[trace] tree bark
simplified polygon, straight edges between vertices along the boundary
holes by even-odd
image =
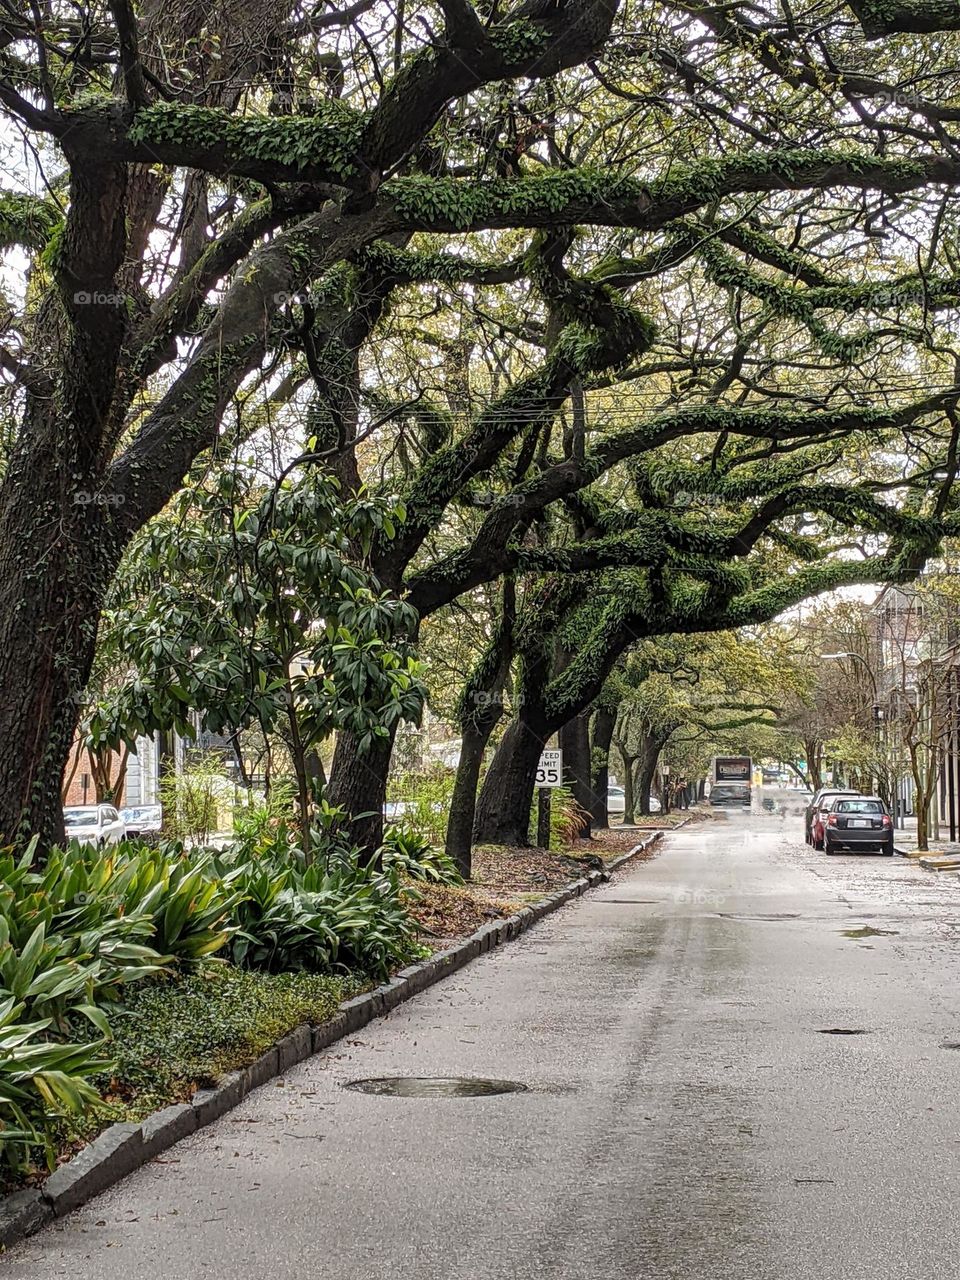
[[[584,709],[559,730],[559,742],[563,757],[564,784],[570,789],[576,804],[583,812],[585,825],[581,832],[581,838],[587,839],[591,838],[591,823],[594,798],[591,775],[589,720],[590,716],[589,709]]]
[[[592,824],[597,830],[607,829],[609,825],[608,804],[609,772],[609,755],[616,716],[615,711],[601,706],[594,712],[591,728],[591,747],[590,756],[592,771],[592,793],[591,816]]]
[[[368,751],[361,752],[358,739],[351,730],[338,731],[327,794],[330,804],[342,807],[347,815],[344,828],[352,841],[363,850],[364,859],[368,864],[377,858],[383,839],[383,814],[389,769],[395,734],[395,729],[386,737],[376,739]]]
[[[637,792],[638,808],[640,816],[649,816],[651,812],[650,799],[660,753],[663,745],[659,737],[649,733],[644,735],[638,759],[638,775]]]
[[[514,580],[508,577],[503,584],[501,617],[489,645],[472,672],[459,704],[458,716],[461,733],[461,750],[446,834],[446,852],[454,861],[463,877],[468,880],[472,873],[472,843],[477,804],[477,791],[484,752],[493,731],[503,716],[503,691],[509,675],[513,654],[513,632],[516,619],[516,594]]]
[[[624,825],[632,825],[635,820],[635,768],[636,758],[627,752],[623,745],[618,748],[623,763],[624,773],[624,810],[623,821]]]
[[[116,565],[97,514],[56,495],[56,487],[67,480],[51,466],[46,489],[17,483],[18,477],[9,474],[0,496],[0,843],[22,842],[33,835],[39,836],[41,848],[64,841],[61,786],[79,720],[83,692],[90,673],[107,578]]]
[[[510,723],[488,770],[478,799],[474,833],[475,843],[528,847],[529,843],[530,814],[539,758],[549,734],[546,726],[540,718],[531,716],[529,707],[525,705],[519,717]]]
[[[485,721],[478,725],[471,724],[462,726],[461,751],[452,795],[445,842],[446,853],[452,858],[464,879],[469,879],[472,873],[472,846],[478,787],[484,752],[496,722]]]

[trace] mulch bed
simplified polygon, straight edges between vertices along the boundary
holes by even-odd
[[[478,846],[473,853],[473,880],[462,886],[447,886],[418,882],[415,889],[421,898],[407,908],[419,924],[424,944],[439,950],[467,936],[493,919],[513,914],[530,901],[547,895],[581,877],[597,859],[608,861],[634,848],[644,837],[644,832],[636,828],[620,831],[614,828],[597,834],[594,839],[575,841],[566,853],[537,848]],[[638,860],[655,857],[655,848],[637,856]]]
[[[524,848],[497,846],[479,846],[474,850],[473,865],[473,879],[475,883],[498,893],[544,895],[569,883],[582,874],[582,870],[570,856],[540,848]],[[572,857],[583,856],[577,850]]]
[[[513,914],[521,908],[523,903],[488,891],[481,885],[448,886],[417,882],[416,890],[420,900],[407,904],[408,913],[419,923],[422,944],[439,949],[473,933],[491,920]]]
[[[599,855],[600,851],[591,847],[577,848],[565,854],[538,848],[517,848],[497,846],[480,846],[474,850],[472,880],[461,887],[417,883],[416,888],[421,900],[409,905],[408,910],[419,923],[424,944],[439,949],[467,936],[493,919],[514,914],[532,899],[542,897],[580,877],[588,867],[581,859]]]

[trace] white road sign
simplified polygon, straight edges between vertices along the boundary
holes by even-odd
[[[562,778],[563,770],[561,749],[550,749],[542,752],[537,768],[536,783],[537,787],[558,787],[562,785]]]

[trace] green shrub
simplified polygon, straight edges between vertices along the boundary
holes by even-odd
[[[404,908],[397,873],[360,865],[354,856],[325,865],[319,861],[306,868],[295,851],[279,857],[272,854],[245,860],[226,850],[217,863],[237,898],[231,918],[236,931],[231,942],[230,957],[236,965],[268,972],[354,970],[381,975],[421,953],[415,941],[416,927]]]
[[[163,809],[163,825],[165,834],[178,839],[204,844],[220,827],[220,811],[225,808],[234,809],[231,787],[218,760],[199,753],[191,753],[181,773],[167,773],[161,780],[159,799]]]
[[[566,787],[551,788],[550,831],[550,849],[562,849],[568,847],[585,829],[589,817],[575,800],[572,791]],[[530,829],[532,833],[532,839],[536,839],[538,823],[538,802],[535,794],[530,816]]]
[[[185,852],[180,842],[167,841],[155,847],[136,841],[125,841],[106,852],[72,843],[67,850],[52,850],[37,885],[38,899],[56,905],[54,924],[67,935],[83,937],[86,930],[101,926],[106,920],[123,920],[142,940],[169,961],[188,963],[200,961],[225,946],[231,933],[228,918],[234,902],[232,890],[212,873],[215,854],[203,851]],[[134,964],[137,954],[122,950],[111,954]]]
[[[387,799],[403,803],[405,807],[402,814],[403,824],[425,836],[431,843],[438,846],[444,843],[455,779],[455,771],[439,764],[424,772],[411,772],[390,780]]]
[[[5,1176],[21,1172],[31,1164],[35,1148],[41,1148],[49,1169],[55,1168],[57,1128],[64,1118],[79,1116],[99,1102],[99,1094],[89,1081],[89,1076],[111,1065],[100,1056],[101,1043],[59,1044],[46,1039],[50,1021],[25,1022],[21,1020],[24,1006],[11,996],[0,1002],[0,1171]]]
[[[445,884],[462,884],[463,880],[454,862],[442,848],[432,845],[429,839],[411,828],[404,822],[388,828],[384,836],[384,841],[381,851],[381,863],[386,868],[392,868],[413,879]]]
[[[320,1023],[334,1017],[340,1001],[357,993],[362,988],[355,980],[323,975],[285,973],[271,976],[220,965],[208,969],[131,989],[125,1009],[115,1017],[115,1038],[110,1050],[116,1062],[112,1072],[97,1081],[106,1090],[114,1077],[125,1085],[127,1117],[137,1119],[168,1102],[188,1097],[193,1088],[213,1084],[222,1073],[248,1065],[282,1036],[304,1022]]]
[[[293,824],[296,787],[293,781],[283,778],[271,785],[268,797],[260,800],[249,799],[235,807],[233,813],[233,845],[251,854],[274,847],[281,848],[298,841]]]

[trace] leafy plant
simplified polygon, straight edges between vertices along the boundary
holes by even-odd
[[[175,838],[203,843],[220,828],[220,811],[224,806],[230,786],[218,761],[206,757],[199,753],[190,753],[183,771],[176,773],[169,773],[160,781],[160,800],[163,808],[165,833]]]
[[[285,858],[263,857],[235,864],[226,874],[237,899],[231,918],[236,930],[231,942],[230,957],[238,965],[270,972],[291,971],[329,972],[335,968],[382,974],[416,956],[415,927],[404,908],[397,872],[360,866],[355,859],[335,862],[326,867],[316,863],[304,869],[296,854]],[[220,860],[225,869],[231,867],[228,854]]]
[[[403,804],[402,815],[404,827],[415,829],[435,845],[443,845],[455,780],[455,771],[439,765],[426,771],[410,772],[390,780],[388,788],[388,799]]]
[[[454,862],[443,849],[431,844],[430,840],[420,833],[412,829],[404,822],[387,829],[381,851],[381,865],[385,868],[394,869],[413,879],[445,884],[461,884],[463,879]]]
[[[564,849],[576,840],[585,828],[588,817],[576,801],[571,790],[565,787],[551,788],[550,825],[550,849]],[[537,825],[537,801],[531,806],[530,827],[536,833]]]
[[[89,1076],[112,1065],[100,1056],[101,1043],[59,1044],[44,1038],[50,1024],[49,1019],[25,1023],[20,1020],[24,1006],[11,995],[0,1001],[0,1166],[9,1173],[21,1172],[28,1165],[34,1148],[42,1147],[49,1169],[55,1166],[55,1129],[61,1119],[80,1115],[99,1101],[99,1093],[89,1082]]]

